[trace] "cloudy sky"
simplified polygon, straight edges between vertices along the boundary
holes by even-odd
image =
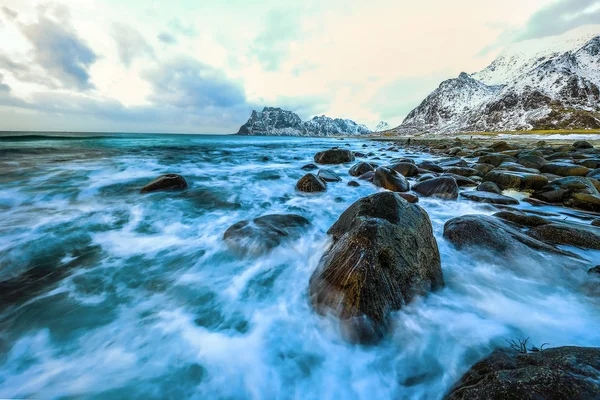
[[[373,127],[380,119],[395,125],[444,79],[482,69],[511,43],[554,35],[582,25],[600,23],[600,0],[514,0],[492,1],[470,0],[306,0],[302,1],[268,0],[74,0],[66,1],[2,0],[0,8],[0,130],[232,133],[247,119],[251,110],[268,105],[294,110],[304,119],[320,114],[351,119]]]

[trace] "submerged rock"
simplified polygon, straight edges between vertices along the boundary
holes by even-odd
[[[342,149],[330,149],[317,153],[314,157],[314,161],[319,164],[339,164],[348,162],[356,160],[353,154],[350,150]]]
[[[404,176],[393,170],[389,169],[385,167],[380,167],[375,170],[373,181],[373,185],[395,192],[405,192],[409,190],[410,186],[408,182]]]
[[[319,168],[316,164],[312,163],[308,163],[310,164],[307,164],[300,168],[303,170],[308,171],[314,170]]]
[[[223,238],[230,251],[239,256],[251,255],[256,256],[266,253],[279,245],[284,241],[299,238],[304,230],[311,224],[306,218],[299,215],[293,214],[272,214],[259,217],[253,220],[246,220],[240,221],[229,227],[224,233]]]
[[[173,191],[186,189],[188,185],[186,181],[182,176],[175,174],[165,174],[156,178],[143,187],[140,191],[140,193],[147,193],[159,191]]]
[[[322,180],[326,182],[338,182],[342,180],[342,179],[337,173],[330,169],[324,168],[319,170],[317,176]]]
[[[466,192],[462,192],[461,196],[473,201],[494,204],[502,204],[506,205],[515,204],[519,204],[518,200],[511,197],[498,194],[490,192],[478,191],[470,191]]]
[[[413,191],[414,191],[423,196],[430,197],[436,197],[444,199],[458,199],[458,186],[456,181],[453,177],[445,176],[435,178],[420,182],[413,187]]]
[[[326,190],[326,186],[325,182],[318,177],[318,176],[313,173],[308,173],[298,180],[296,187],[298,191],[311,193],[312,192],[322,192]]]
[[[490,356],[474,365],[451,390],[444,398],[448,400],[497,400],[516,399],[530,400],[553,399],[560,400],[564,399],[575,400],[598,399],[600,391],[600,348],[570,347],[559,347],[524,354],[510,349],[500,349],[493,352]]]
[[[381,192],[361,199],[350,206],[328,231],[334,242],[324,255],[310,280],[309,291],[312,305],[319,314],[325,315],[331,313],[342,321],[343,332],[352,342],[369,342],[379,340],[388,329],[390,312],[401,308],[416,296],[425,294],[444,285],[438,248],[427,213],[417,205],[410,204],[394,192]]]

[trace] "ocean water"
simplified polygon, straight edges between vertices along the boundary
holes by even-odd
[[[335,146],[381,155],[380,164],[393,157],[432,158],[428,155],[384,151],[381,143],[356,139],[267,138],[177,135],[93,135],[82,137],[58,137],[0,138],[0,398],[183,399],[440,399],[470,366],[513,338],[529,338],[529,344],[600,346],[600,302],[585,290],[588,268],[600,263],[600,252],[566,248],[580,254],[586,261],[567,266],[562,258],[547,256],[531,260],[516,254],[510,261],[476,257],[458,251],[441,237],[446,220],[465,214],[492,214],[498,209],[464,200],[450,201],[423,199],[418,203],[428,211],[440,249],[446,288],[417,300],[394,314],[394,331],[376,346],[351,345],[342,339],[335,322],[313,313],[307,297],[309,279],[329,241],[325,231],[352,202],[380,190],[365,182],[357,188],[347,186],[349,165],[331,166],[345,181],[329,184],[326,193],[311,195],[295,193],[295,182],[305,173],[299,167],[311,161],[315,152]],[[240,220],[281,212],[303,214],[313,225],[300,239],[285,244],[258,258],[236,258],[221,241],[225,229]],[[184,175],[190,186],[187,191],[141,195],[138,190],[157,175],[169,172]],[[585,223],[587,215],[551,206],[535,209],[557,214],[551,218]],[[534,208],[525,202],[520,208]]]

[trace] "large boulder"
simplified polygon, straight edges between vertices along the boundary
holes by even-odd
[[[476,169],[467,167],[449,167],[451,168],[447,168],[445,172],[449,174],[453,174],[458,175],[465,177],[476,176],[480,172]]]
[[[156,178],[144,186],[140,191],[140,193],[147,193],[159,191],[173,191],[186,189],[188,185],[186,181],[182,176],[175,174],[164,174]]]
[[[531,229],[528,233],[533,238],[549,243],[561,245],[569,245],[587,249],[591,249],[600,250],[600,233],[597,229],[584,226],[579,227],[577,226],[558,223],[546,224]]]
[[[425,294],[444,285],[438,248],[427,213],[421,207],[409,203],[394,192],[380,192],[359,200],[350,206],[331,227],[328,231],[334,242],[324,255],[310,280],[309,289],[311,304],[317,312],[323,315],[332,314],[341,320],[343,333],[353,342],[367,342],[379,340],[389,328],[389,313],[401,308],[416,296]]]
[[[420,182],[413,186],[413,191],[423,196],[430,197],[436,197],[444,199],[458,199],[458,186],[456,181],[453,177],[445,176],[441,177],[435,178]]]
[[[539,170],[544,173],[549,173],[565,177],[568,176],[586,176],[591,170],[581,165],[573,164],[565,162],[551,162],[544,165]]]
[[[484,182],[479,185],[478,186],[476,190],[486,192],[494,193],[498,194],[502,194],[502,190],[494,182],[488,181],[489,182]]]
[[[358,163],[352,166],[349,171],[349,175],[357,177],[362,175],[370,171],[374,171],[374,169],[372,165],[366,162],[358,162]]]
[[[417,166],[413,163],[405,162],[399,162],[388,166],[388,168],[397,172],[406,177],[413,177],[418,175],[419,174],[419,170]]]
[[[478,251],[483,256],[493,259],[497,256],[512,257],[516,258],[524,256],[536,257],[542,256],[539,251],[551,252],[556,254],[574,256],[574,254],[559,249],[531,237],[508,225],[501,220],[493,217],[482,215],[465,215],[447,221],[444,227],[444,237],[460,250]]]
[[[577,142],[573,143],[573,147],[576,149],[590,149],[595,147],[587,141],[575,141]]]
[[[536,190],[541,188],[548,184],[548,178],[542,175],[536,174],[499,170],[496,169],[491,171],[483,177],[483,182],[493,182],[497,184],[500,189],[505,190],[509,189],[524,190]]]
[[[551,183],[536,191],[532,194],[533,198],[549,203],[560,203],[568,207],[578,208],[593,211],[600,211],[600,193],[596,188],[592,179],[581,177],[566,177],[553,180]]]
[[[298,180],[296,187],[298,191],[310,193],[315,192],[322,192],[326,190],[326,183],[313,173],[308,173]]]
[[[504,162],[509,161],[514,162],[515,158],[512,157],[505,154],[488,154],[479,157],[478,162],[479,163],[492,164],[494,167],[498,167],[500,165]]]
[[[538,170],[546,164],[547,164],[547,162],[543,157],[529,154],[529,155],[520,156],[517,160],[517,163],[527,168],[533,168]]]
[[[235,254],[239,256],[245,256],[250,255],[255,256],[263,254],[268,252],[279,245],[286,240],[291,240],[299,238],[304,231],[311,223],[305,218],[295,214],[272,214],[259,217],[253,220],[246,220],[240,221],[229,227],[224,233],[223,238],[228,248]]]
[[[490,192],[480,191],[468,191],[466,192],[461,192],[460,195],[472,201],[485,203],[507,205],[512,205],[519,204],[519,201],[517,199],[507,196]]]
[[[398,192],[405,192],[409,190],[410,186],[408,182],[404,176],[395,171],[385,167],[378,167],[375,172],[373,180],[374,185],[391,191]]]
[[[510,349],[498,349],[488,357],[474,365],[454,386],[445,397],[446,400],[504,400],[508,399],[523,400],[583,400],[600,398],[600,348],[570,347],[557,347],[533,352],[523,353]]]
[[[516,211],[501,211],[492,215],[520,226],[530,227],[534,227],[543,225],[551,223],[550,221],[540,216],[534,215],[529,215],[523,212],[515,210]]]
[[[355,159],[354,155],[350,150],[342,149],[329,149],[315,154],[314,159],[315,162],[321,164],[339,164],[354,161]]]
[[[444,171],[444,169],[436,163],[432,161],[428,160],[418,163],[418,167],[422,169],[434,172],[440,173]]]
[[[342,178],[334,171],[330,169],[326,168],[323,168],[319,170],[317,175],[322,181],[327,182],[338,182],[342,180]]]

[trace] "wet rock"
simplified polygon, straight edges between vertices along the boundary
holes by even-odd
[[[522,165],[527,168],[533,168],[538,170],[548,162],[543,158],[544,157],[533,155],[524,155],[526,156],[521,156],[517,159],[517,163]]]
[[[481,156],[479,157],[478,162],[479,163],[490,164],[496,167],[507,161],[511,162],[515,162],[515,158],[509,156],[504,154],[486,154],[488,155]]]
[[[405,192],[409,190],[410,186],[405,177],[393,170],[389,169],[385,167],[378,167],[375,172],[373,180],[373,185],[395,192]]]
[[[524,190],[533,190],[540,189],[548,183],[548,178],[542,175],[500,170],[493,170],[483,177],[483,182],[494,182],[503,190],[511,189]]]
[[[468,167],[468,164],[464,159],[460,158],[452,158],[454,159],[449,159],[443,160],[439,162],[439,165],[444,168],[457,167]]]
[[[240,221],[229,227],[224,233],[223,238],[230,251],[239,256],[246,256],[250,255],[255,256],[267,253],[274,248],[280,245],[283,241],[296,239],[300,237],[310,223],[307,219],[299,215],[293,214],[273,214],[260,217],[253,220],[246,220]]]
[[[408,193],[397,193],[398,195],[410,203],[417,203],[419,200],[420,199],[416,196],[412,194]]]
[[[296,187],[298,191],[310,193],[315,192],[322,192],[326,190],[326,186],[325,182],[321,180],[318,176],[313,173],[308,173],[298,180]]]
[[[389,313],[401,308],[419,295],[423,295],[444,285],[438,248],[427,213],[417,205],[410,204],[395,193],[380,192],[357,201],[346,210],[328,231],[333,238],[333,244],[323,256],[309,283],[310,301],[315,310],[322,315],[332,314],[341,320],[343,333],[352,342],[373,342],[379,340],[389,328]]]
[[[594,178],[592,179],[600,180],[600,167],[589,172],[586,176],[588,178]]]
[[[389,166],[388,168],[393,170],[406,177],[413,177],[418,175],[419,174],[419,170],[417,166],[412,163],[402,162],[401,163],[397,163]]]
[[[363,180],[371,182],[373,182],[375,174],[375,172],[374,171],[370,171],[358,177],[359,180]]]
[[[503,211],[493,214],[493,216],[513,223],[522,226],[531,227],[535,227],[551,223],[550,221],[539,216],[535,215],[528,215],[522,212],[512,211]]]
[[[488,357],[474,365],[449,392],[445,397],[446,400],[494,400],[517,399],[521,400],[562,399],[578,400],[597,399],[600,392],[600,348],[570,347],[558,347],[524,354],[511,349],[500,349],[495,351]]]
[[[444,176],[417,183],[413,188],[413,191],[423,196],[430,197],[436,197],[444,199],[457,199],[458,195],[458,186],[456,180],[452,177]]]
[[[475,163],[472,168],[476,170],[477,171],[477,175],[482,177],[495,168],[492,164],[487,164]]]
[[[348,182],[348,186],[354,187],[358,187],[361,185],[356,181],[353,180]]]
[[[473,168],[465,167],[451,167],[446,169],[445,173],[462,176],[464,177],[468,177],[476,175],[480,172],[479,171]]]
[[[502,190],[500,189],[496,183],[489,181],[488,182],[484,182],[478,185],[476,190],[486,192],[494,193],[498,194],[502,194]]]
[[[372,165],[366,162],[359,162],[351,167],[349,171],[349,175],[357,177],[362,175],[370,171],[374,171],[374,169]]]
[[[427,180],[432,179],[436,177],[436,175],[427,173],[429,174],[424,174],[418,177],[417,182],[422,182]]]
[[[600,277],[600,265],[597,266],[588,270],[588,274],[599,275]]]
[[[582,177],[564,177],[553,181],[539,190],[535,191],[532,195],[533,198],[549,203],[561,203],[566,206],[593,211],[600,211],[600,194],[591,179]]]
[[[491,148],[496,152],[501,152],[505,151],[512,150],[512,148],[507,142],[503,141],[499,141],[492,144],[490,147]]]
[[[579,162],[579,164],[586,167],[591,169],[595,169],[600,168],[600,159],[587,159]]]
[[[354,161],[355,157],[350,150],[342,149],[330,149],[317,153],[314,157],[314,161],[319,164],[339,164]]]
[[[533,168],[527,168],[521,165],[521,164],[510,162],[504,162],[496,169],[500,170],[504,170],[516,172],[520,172],[538,174],[541,172],[537,169]]]
[[[338,182],[342,180],[342,179],[337,173],[330,169],[324,168],[319,170],[317,176],[322,180],[325,182]]]
[[[308,163],[310,164],[307,164],[300,168],[303,170],[308,171],[314,170],[319,168],[316,164],[312,163]]]
[[[469,191],[467,192],[461,192],[460,194],[461,196],[473,201],[494,204],[502,204],[506,205],[515,204],[519,204],[518,200],[511,197],[498,194],[490,192],[474,191]]]
[[[469,178],[454,174],[449,173],[445,173],[440,176],[443,177],[450,177],[454,178],[456,182],[459,187],[471,187],[478,186],[478,182],[474,181],[473,179]]]
[[[580,228],[576,226],[556,223],[552,223],[539,226],[531,229],[528,233],[533,238],[549,243],[561,245],[569,245],[586,249],[591,249],[600,250],[600,233],[596,229],[585,226]]]
[[[508,225],[501,220],[493,217],[482,215],[465,215],[447,221],[444,227],[444,237],[460,250],[465,249],[479,252],[483,257],[492,258],[498,255],[505,257],[520,257],[525,256],[540,257],[539,250],[564,255],[575,256],[571,253],[561,250],[531,237]]]
[[[175,174],[165,174],[156,178],[143,187],[140,191],[140,193],[147,193],[159,191],[173,191],[186,189],[188,185],[186,181],[182,176]]]
[[[590,149],[595,147],[587,141],[577,141],[571,146],[576,149]]]
[[[442,167],[432,161],[424,161],[420,163],[417,166],[423,169],[428,170],[434,172],[441,173],[444,171]]]
[[[596,226],[600,227],[600,218],[596,219],[594,219],[591,224],[592,226]]]
[[[363,158],[366,157],[366,154],[361,152],[353,152],[354,156],[357,157]]]
[[[563,162],[550,162],[541,167],[540,171],[545,173],[549,173],[565,177],[568,176],[586,176],[590,170],[585,167],[580,165]]]

